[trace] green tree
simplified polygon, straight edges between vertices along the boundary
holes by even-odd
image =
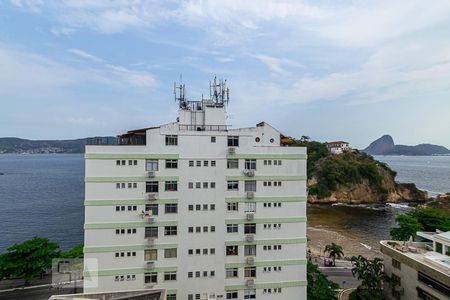
[[[84,246],[83,244],[79,244],[77,245],[68,251],[67,252],[61,251],[60,256],[60,257],[65,258],[83,258],[84,256],[83,250]]]
[[[15,244],[7,249],[7,253],[1,255],[0,260],[0,267],[2,270],[2,274],[3,278],[22,277],[25,279],[25,285],[32,278],[42,274],[43,270],[51,267],[51,263],[53,258],[57,257],[59,253],[56,251],[60,246],[56,243],[52,243],[46,238],[34,237],[33,239],[26,241],[21,244]]]
[[[307,265],[307,283],[308,281],[307,290],[307,300],[330,300],[337,299],[336,291],[339,287],[339,285],[329,280],[326,275],[324,275],[314,263],[308,262]]]
[[[337,257],[339,259],[344,256],[344,254],[342,246],[338,245],[333,242],[334,243],[329,244],[325,246],[324,253],[328,253],[329,257],[332,258],[333,262],[333,265],[335,265],[335,261]]]
[[[423,230],[422,224],[414,217],[408,214],[402,214],[396,216],[396,220],[399,226],[400,227],[392,228],[390,229],[390,233],[391,237],[395,240],[406,241],[412,236],[414,239],[417,231]]]
[[[382,282],[386,277],[384,273],[382,259],[377,258],[370,260],[360,255],[354,256],[351,259],[353,265],[352,269],[352,273],[357,279],[361,281],[361,285],[358,288],[356,293],[360,299],[382,299]]]
[[[434,231],[437,229],[444,231],[450,231],[450,213],[434,208],[424,207],[420,207],[407,214],[417,219],[418,222],[423,226],[423,230],[428,231]]]

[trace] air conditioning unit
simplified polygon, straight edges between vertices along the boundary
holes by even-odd
[[[246,194],[246,198],[249,199],[253,199],[254,197],[254,192],[252,191],[248,191]]]
[[[254,213],[248,213],[246,214],[246,218],[248,221],[252,221],[254,218]]]
[[[148,171],[148,173],[147,173],[149,178],[154,178],[155,176],[155,171]]]
[[[246,263],[249,265],[253,265],[254,263],[254,258],[252,255],[251,257],[247,257],[246,259]]]
[[[245,169],[243,172],[245,176],[252,177],[256,176],[255,175],[255,171],[253,170]]]
[[[250,279],[246,280],[246,286],[248,287],[252,287],[256,284],[255,283],[254,279]]]
[[[149,194],[147,194],[147,199],[150,200],[156,200],[157,199],[157,195],[153,193]]]
[[[250,234],[246,235],[246,241],[249,242],[253,242],[254,240],[254,235],[253,234]]]
[[[230,148],[228,148],[228,154],[235,154],[236,152],[236,148],[232,147]]]
[[[155,262],[153,261],[147,261],[146,266],[147,269],[154,269],[155,267]]]

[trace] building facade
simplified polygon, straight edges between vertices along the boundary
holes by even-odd
[[[85,261],[97,262],[85,270],[85,292],[121,291],[149,288],[167,289],[168,300],[177,299],[193,300],[198,299],[306,299],[306,149],[302,147],[287,147],[280,141],[285,136],[265,122],[251,128],[231,129],[226,123],[225,102],[217,98],[193,102],[181,99],[178,121],[156,127],[135,130],[119,136],[119,145],[86,145],[85,238]]]
[[[384,267],[386,274],[396,282],[395,286],[389,285],[385,285],[385,295],[386,299],[399,300],[421,299],[426,300],[439,300],[450,299],[450,232],[436,233],[418,232],[417,235],[423,242],[413,242],[381,241],[381,250],[384,260]]]
[[[331,142],[327,142],[325,143],[329,151],[333,154],[340,154],[344,152],[352,149],[349,147],[349,143],[344,141],[333,141]]]

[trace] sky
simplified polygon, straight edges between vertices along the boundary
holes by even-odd
[[[362,148],[383,134],[391,134],[396,144],[434,143],[450,147],[450,0],[419,1],[356,1],[308,1],[228,0],[224,1],[80,0],[2,0],[0,4],[0,135],[34,139],[66,139],[104,135],[115,135],[131,129],[153,126],[174,121],[177,115],[177,107],[173,95],[173,82],[181,80],[186,84],[188,100],[196,100],[209,93],[209,81],[215,77],[227,79],[231,92],[227,121],[233,127],[252,126],[261,121],[266,121],[285,134],[295,137],[306,135],[318,141],[347,140],[353,147]]]

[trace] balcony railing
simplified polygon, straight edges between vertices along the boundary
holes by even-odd
[[[179,130],[182,131],[227,131],[228,129],[228,125],[179,125]]]
[[[101,145],[105,146],[112,145],[146,145],[146,136],[144,135],[137,135],[133,136],[120,138],[112,137],[91,137],[86,139],[86,145]]]

